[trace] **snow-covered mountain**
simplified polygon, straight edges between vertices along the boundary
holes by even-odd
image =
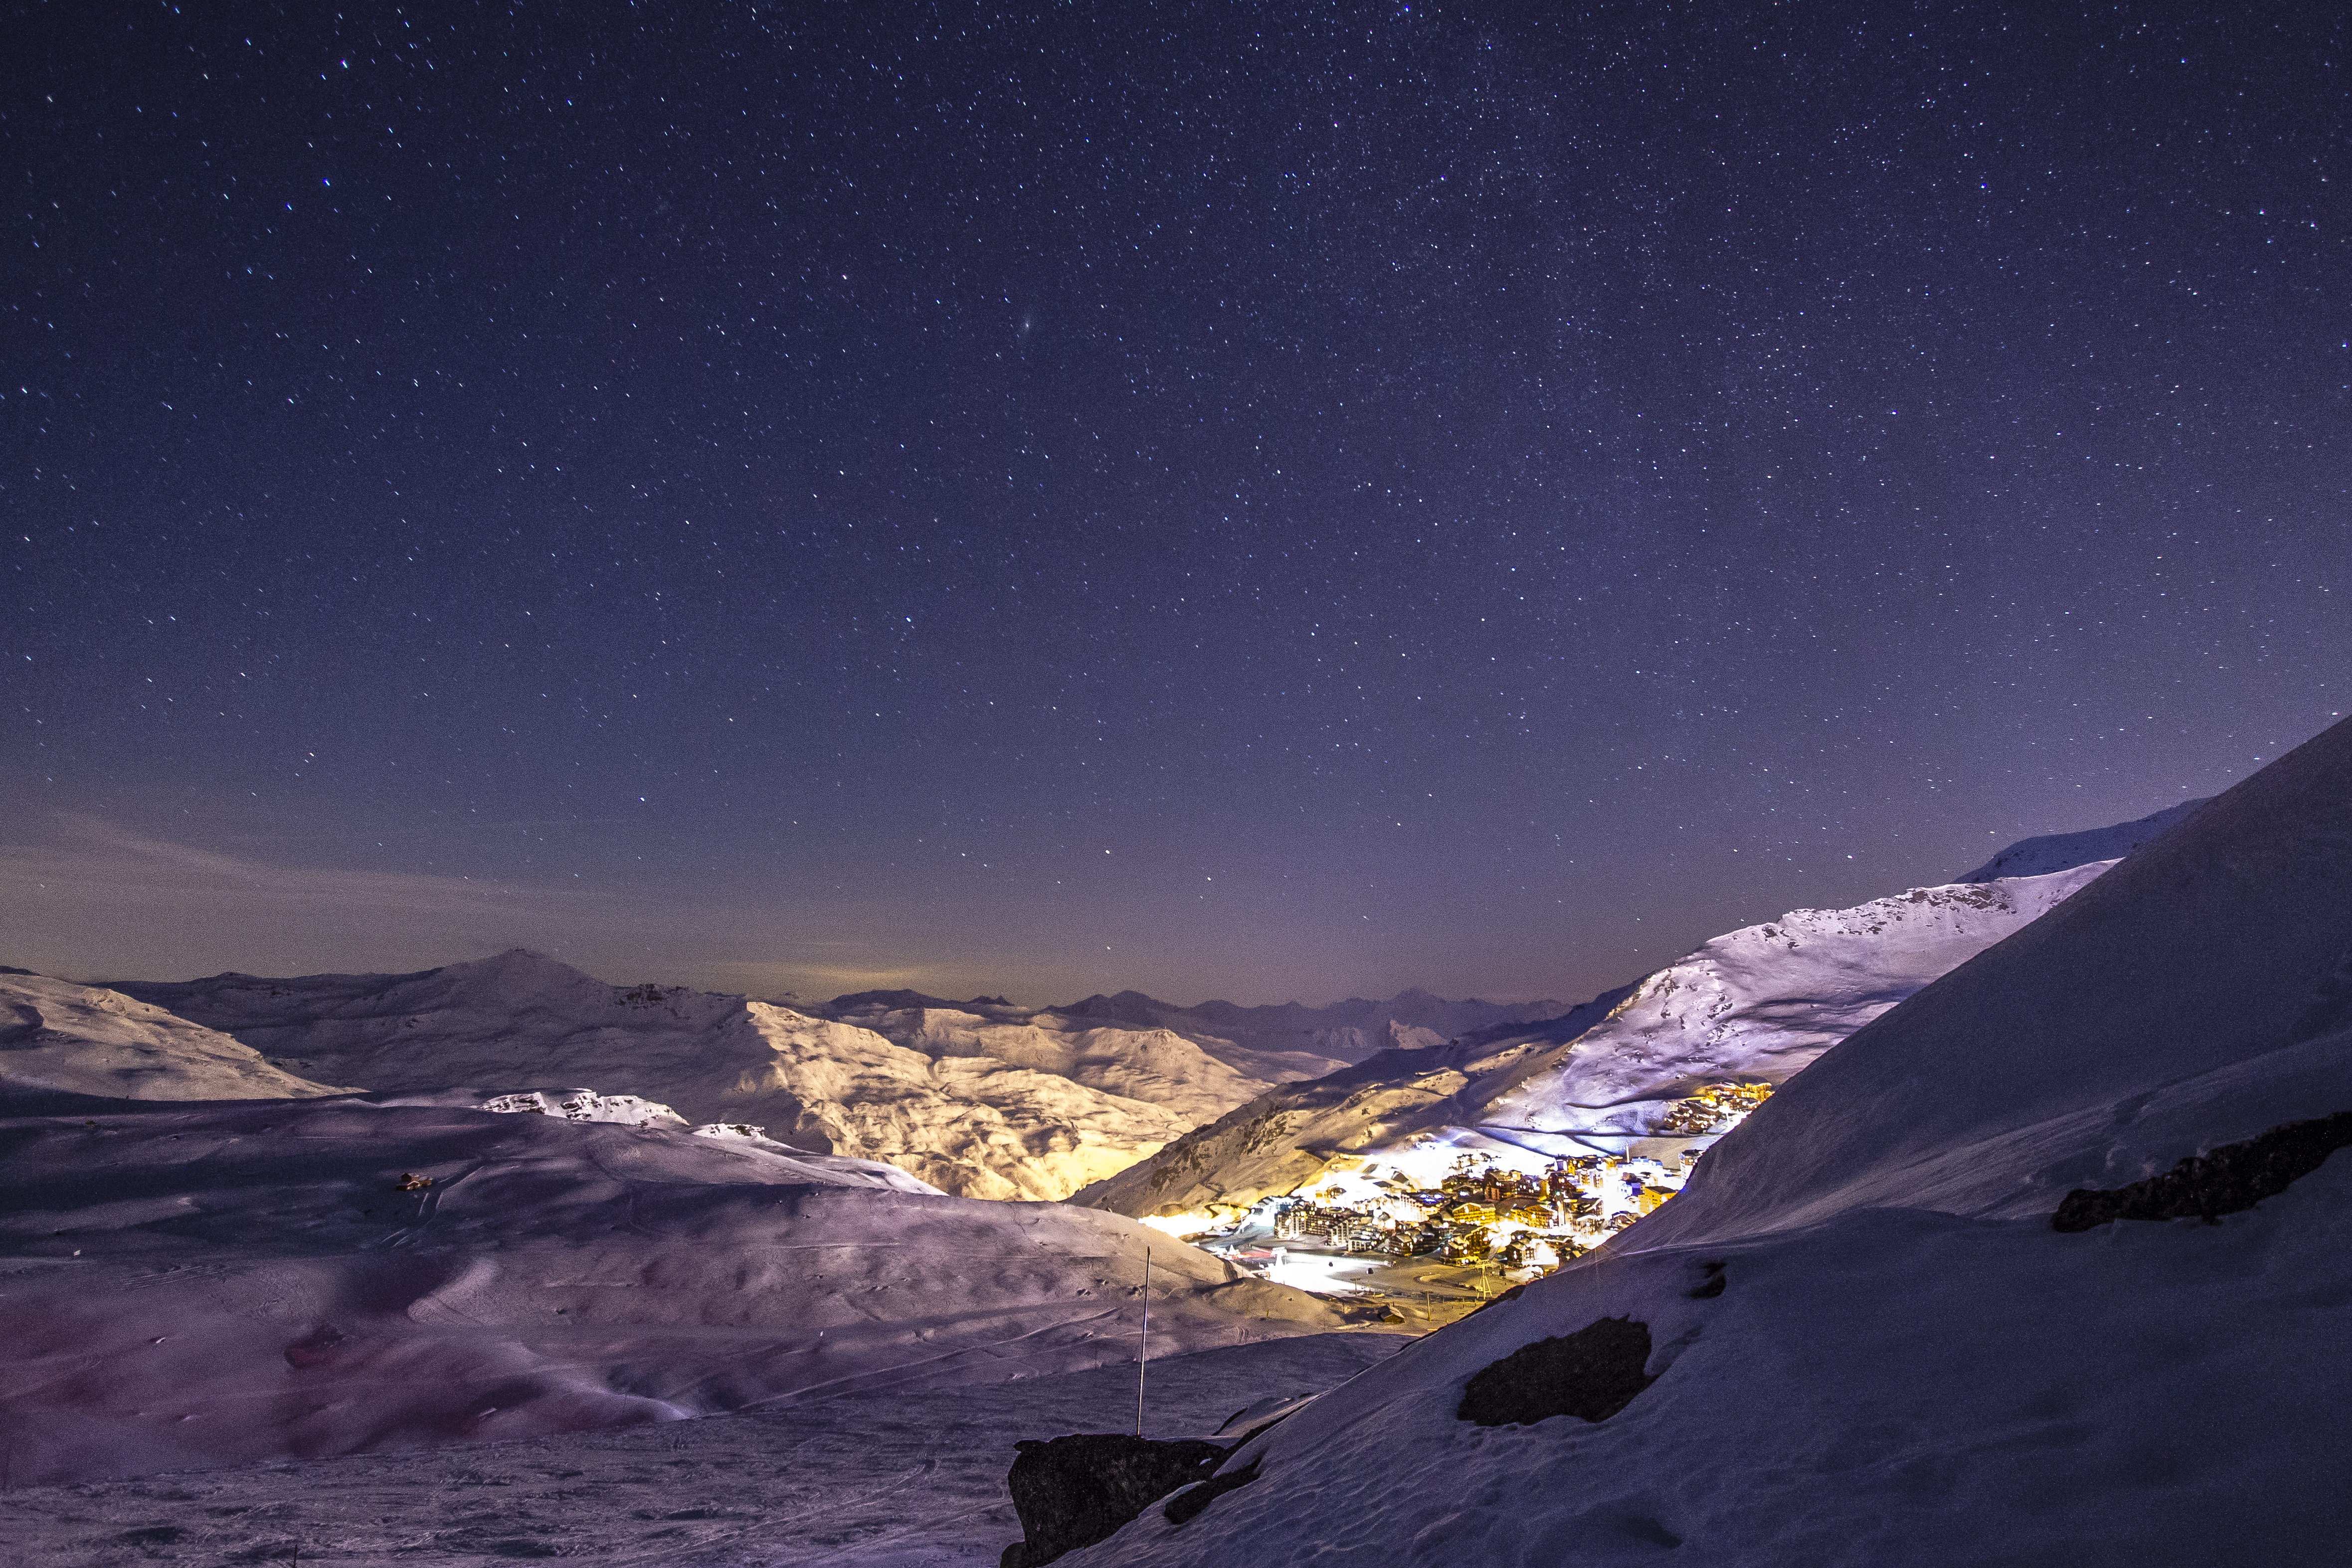
[[[1320,1059],[1308,1058],[1300,1065],[1252,1061],[1265,1075],[1244,1073],[1224,1058],[1252,1054],[1227,1050],[1219,1054],[1172,1030],[1148,1022],[1122,1025],[983,1000],[958,1004],[928,1000],[917,1005],[890,1005],[846,998],[821,1010],[832,1021],[870,1030],[899,1047],[934,1059],[992,1059],[1005,1065],[1059,1076],[1106,1094],[1161,1107],[1187,1124],[1210,1118],[1260,1092],[1287,1071],[1327,1070]]]
[[[2210,802],[2069,899],[1853,1033],[1721,1141],[1682,1194],[1601,1249],[1355,1378],[1223,1462],[1223,1492],[1181,1524],[1155,1505],[1110,1540],[1061,1559],[1070,1568],[1177,1568],[1177,1564],[1611,1564],[1665,1557],[1766,1568],[2260,1563],[2304,1567],[2343,1561],[2343,1458],[2352,1444],[2352,723],[2343,723]],[[2130,1199],[2150,1218],[2105,1218]]]
[[[1439,1028],[1461,1030],[1556,1011],[1558,1005],[1450,1002],[1412,991],[1390,1003],[1353,1000],[1325,1008],[1174,1007],[1131,992],[1055,1009],[1026,1009],[990,997],[957,1003],[905,992],[861,993],[811,1009],[656,985],[611,986],[541,955],[520,950],[411,975],[328,975],[271,979],[232,973],[188,982],[114,982],[121,991],[257,1048],[285,1069],[383,1092],[428,1092],[470,1084],[488,1092],[568,1082],[668,1104],[689,1122],[747,1122],[795,1146],[892,1161],[950,1194],[988,1198],[1062,1199],[1284,1081],[1327,1071],[1375,1040],[1436,1040]]]
[[[1230,1221],[1261,1198],[1328,1182],[1335,1200],[1378,1207],[1382,1186],[1432,1187],[1462,1155],[1490,1155],[1501,1167],[1541,1174],[1559,1156],[1626,1153],[1660,1128],[1672,1103],[1716,1080],[1780,1084],[1876,1015],[2070,897],[2115,862],[2104,860],[2041,874],[1920,888],[1843,910],[1801,910],[1715,938],[1665,968],[1533,1028],[1502,1027],[1440,1049],[1386,1052],[1319,1080],[1280,1086],[1076,1196],[1076,1200],[1134,1216],[1175,1218],[1202,1228]],[[2074,837],[2100,848],[2126,836],[2114,830]],[[1709,1134],[1673,1137],[1674,1152],[1708,1146]]]
[[[1028,1014],[1040,1026],[1065,1032],[1108,1026],[1127,1030],[1162,1030],[1181,1036],[1245,1073],[1272,1082],[1320,1074],[1388,1049],[1430,1046],[1512,1023],[1529,1023],[1559,1015],[1566,1004],[1550,999],[1503,1005],[1477,999],[1448,1000],[1415,987],[1385,1000],[1353,998],[1318,1007],[1295,1002],[1250,1008],[1218,999],[1186,1008],[1129,990]],[[833,1004],[835,1009],[858,998],[844,998]]]
[[[1150,1249],[1151,1342],[1163,1354],[1340,1326],[1337,1313],[1303,1293],[1255,1280],[1122,1218],[1063,1205],[986,1203],[930,1194],[896,1167],[653,1127],[345,1098],[186,1105],[15,1092],[0,1099],[0,1433],[12,1487],[443,1443],[546,1436],[847,1394],[996,1382],[1131,1359]]]
[[[498,1092],[560,1082],[661,1103],[693,1123],[747,1123],[800,1148],[892,1161],[943,1190],[967,1197],[1055,1199],[1173,1138],[1214,1107],[1218,1085],[1233,1077],[1221,1064],[1163,1048],[1125,1073],[1079,1049],[1047,1069],[1038,1048],[1009,1061],[940,1023],[908,1047],[863,1027],[747,998],[653,985],[614,987],[539,954],[520,951],[410,975],[327,975],[273,980],[233,974],[183,983],[119,982],[121,989],[246,1041],[288,1068],[396,1094],[469,1086]],[[1230,1101],[1246,1098],[1264,1086],[1251,1080],[1223,1089]],[[1139,1095],[1165,1092],[1174,1108]]]
[[[204,1100],[265,1099],[329,1095],[343,1092],[279,1069],[229,1035],[194,1024],[122,993],[14,969],[0,969],[0,1088],[60,1091],[135,1100]]]
[[[2161,834],[2205,802],[2202,798],[2183,802],[2135,821],[2082,831],[2031,837],[2007,846],[1986,863],[1955,880],[1963,883],[1981,883],[2008,878],[2042,875],[2089,862],[2119,859]]]

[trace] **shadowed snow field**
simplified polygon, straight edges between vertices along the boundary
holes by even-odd
[[[386,1454],[16,1491],[0,1497],[0,1530],[12,1568],[111,1568],[161,1562],[210,1565],[299,1561],[321,1568],[479,1563],[558,1556],[570,1563],[677,1568],[992,1568],[1020,1532],[1003,1482],[1020,1438],[1129,1428],[1134,1415],[1135,1367],[1129,1363],[988,1385],[832,1398],[697,1421],[427,1453]],[[1206,1435],[1239,1408],[1271,1396],[1321,1392],[1386,1356],[1404,1342],[1388,1335],[1308,1334],[1153,1362],[1149,1378],[1150,1436]]]
[[[992,1202],[940,1196],[890,1166],[641,1127],[351,1099],[197,1103],[15,1095],[0,1112],[0,1479],[11,1487],[621,1427],[840,1396],[1005,1382],[1133,1359],[1149,1249],[1153,1341],[1166,1354],[1344,1326],[1342,1315],[1302,1292],[1257,1280],[1124,1218],[1059,1204]]]

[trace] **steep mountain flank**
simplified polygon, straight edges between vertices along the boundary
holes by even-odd
[[[1387,1052],[1321,1080],[1277,1087],[1130,1168],[1079,1192],[1076,1200],[1140,1218],[1193,1216],[1202,1227],[1233,1218],[1261,1198],[1358,1170],[1372,1160],[1405,1161],[1425,1183],[1444,1161],[1466,1152],[1533,1172],[1563,1156],[1620,1152],[1659,1129],[1671,1104],[1716,1080],[1778,1084],[1901,998],[2035,919],[2102,873],[2109,862],[2039,876],[1917,889],[1840,911],[1802,910],[1717,937],[1665,968],[1531,1029],[1503,1028],[1454,1046]],[[1676,1145],[1703,1149],[1712,1139],[1695,1134]]]
[[[0,1088],[56,1090],[135,1100],[215,1100],[312,1097],[341,1092],[276,1066],[231,1036],[194,1023],[121,992],[15,970],[0,970]]]
[[[2070,898],[1853,1031],[1719,1142],[1680,1195],[1599,1249],[1374,1367],[1224,1459],[1221,1477],[1251,1476],[1181,1525],[1161,1507],[1063,1561],[1076,1568],[1251,1564],[1619,1563],[1654,1557],[1777,1568],[2259,1562],[2313,1568],[2342,1560],[2342,1455],[2352,1448],[2352,1371],[2337,1350],[2352,1333],[2352,1165],[2338,1146],[2352,1076],[2352,722],[2334,727],[2197,810]],[[2116,1197],[2113,1213],[2083,1214],[2084,1191]]]

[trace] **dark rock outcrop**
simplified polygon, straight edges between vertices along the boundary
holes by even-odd
[[[1626,1318],[1603,1318],[1571,1334],[1534,1342],[1482,1369],[1468,1379],[1456,1417],[1480,1425],[1532,1424],[1559,1415],[1571,1415],[1589,1422],[1600,1422],[1622,1410],[1654,1380],[1643,1371],[1653,1347],[1647,1324]]]
[[[2164,1220],[2195,1217],[2214,1224],[2221,1215],[2241,1211],[2285,1190],[2294,1181],[2318,1168],[2334,1150],[2352,1144],[2352,1112],[2340,1112],[2328,1116],[2283,1124],[2248,1140],[2181,1159],[2170,1171],[2112,1190],[2075,1189],[2064,1197],[2052,1218],[2053,1228],[2062,1232],[2084,1232],[2117,1219]]]
[[[1216,1443],[1192,1439],[1160,1441],[1117,1434],[1087,1434],[1020,1442],[1007,1482],[1025,1538],[1005,1548],[1001,1568],[1038,1568],[1072,1550],[1107,1539],[1159,1498],[1207,1478],[1230,1450]]]

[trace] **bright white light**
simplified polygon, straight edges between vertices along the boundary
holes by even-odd
[[[1349,1295],[1365,1293],[1366,1288],[1341,1278],[1342,1273],[1360,1273],[1367,1266],[1363,1260],[1296,1252],[1276,1248],[1273,1259],[1259,1267],[1259,1273],[1270,1281],[1323,1294]]]

